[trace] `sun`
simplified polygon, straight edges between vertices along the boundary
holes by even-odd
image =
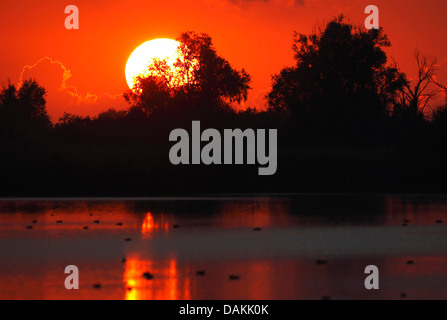
[[[128,59],[125,70],[126,81],[130,89],[132,89],[135,83],[136,76],[143,76],[147,75],[148,68],[152,63],[154,59],[166,60],[167,64],[174,70],[174,64],[178,57],[179,42],[166,38],[161,38],[145,42],[136,48],[132,53]]]

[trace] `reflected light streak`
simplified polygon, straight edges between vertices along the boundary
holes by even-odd
[[[156,222],[151,212],[148,212],[145,217],[142,226],[141,231],[143,235],[151,234],[152,232],[160,230],[167,231],[169,230],[169,225],[165,220],[163,214],[160,215],[160,220]]]
[[[181,281],[179,275],[177,261],[173,259],[162,261],[156,263],[150,260],[145,260],[134,258],[126,261],[124,273],[125,293],[124,300],[187,300],[191,299],[190,284],[190,280],[189,276],[185,275]],[[150,280],[144,279],[143,274],[147,272],[153,274],[154,278]]]

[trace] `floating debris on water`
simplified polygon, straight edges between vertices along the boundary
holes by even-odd
[[[146,273],[143,273],[142,277],[147,280],[151,280],[155,277],[153,275],[148,272],[144,272]]]

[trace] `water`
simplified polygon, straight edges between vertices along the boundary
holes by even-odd
[[[200,198],[63,200],[59,199],[33,200],[0,200],[0,299],[320,299],[324,297],[334,299],[447,299],[447,197],[430,196],[292,195],[294,196]],[[380,271],[380,290],[367,291],[364,286],[366,265],[376,265]],[[65,290],[66,265],[76,265],[80,272],[80,290]],[[148,281],[142,275],[148,271],[155,277]],[[240,277],[231,281],[230,276]]]

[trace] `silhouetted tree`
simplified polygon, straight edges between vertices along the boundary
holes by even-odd
[[[435,108],[432,115],[432,119],[435,124],[441,124],[447,128],[447,86],[442,84],[436,80],[434,76],[432,78],[433,83],[439,88],[443,90],[444,90],[446,99],[444,105],[439,106]]]
[[[401,118],[407,122],[412,123],[424,120],[430,101],[439,91],[434,88],[435,83],[433,79],[436,73],[436,59],[423,56],[421,56],[419,52],[415,52],[415,57],[418,68],[417,78],[413,81],[406,80],[404,86],[401,90],[401,96],[399,102],[396,103],[393,111],[394,115]]]
[[[250,77],[244,69],[239,71],[231,67],[228,61],[216,53],[211,37],[206,34],[197,34],[193,32],[185,32],[176,40],[180,43],[179,50],[179,57],[175,63],[175,72],[170,68],[165,61],[155,61],[149,68],[147,77],[138,77],[134,88],[124,94],[126,101],[133,105],[141,108],[147,112],[152,113],[158,110],[164,110],[172,108],[184,109],[187,113],[199,110],[203,114],[209,110],[228,109],[230,103],[246,101],[249,88]]]
[[[446,94],[446,99],[447,97],[447,86],[442,84],[435,79],[435,75],[434,74],[431,78],[433,83],[438,87],[443,90]]]
[[[0,92],[0,124],[3,138],[8,140],[23,139],[37,138],[42,134],[46,133],[53,126],[46,110],[46,90],[42,87],[34,80],[30,79],[23,82],[19,87],[10,83],[2,88]]]
[[[285,113],[291,116],[295,122],[308,127],[318,127],[322,130],[327,130],[327,134],[332,135],[341,130],[349,130],[353,127],[362,127],[366,124],[374,124],[379,120],[388,117],[392,106],[405,82],[404,75],[395,67],[387,65],[387,56],[383,49],[391,45],[383,30],[368,30],[356,27],[344,21],[344,17],[340,16],[329,22],[325,27],[309,35],[296,33],[293,48],[295,54],[296,66],[284,68],[279,74],[273,76],[272,90],[267,96],[270,110]]]
[[[150,67],[151,74],[145,77],[139,76],[132,90],[129,90],[124,93],[125,100],[134,107],[136,107],[150,114],[158,110],[167,108],[172,102],[176,94],[175,86],[170,85],[169,80],[162,74],[154,74],[154,72],[159,71],[158,66],[165,66],[166,62],[155,61],[153,66]],[[166,69],[166,75],[171,73]]]

